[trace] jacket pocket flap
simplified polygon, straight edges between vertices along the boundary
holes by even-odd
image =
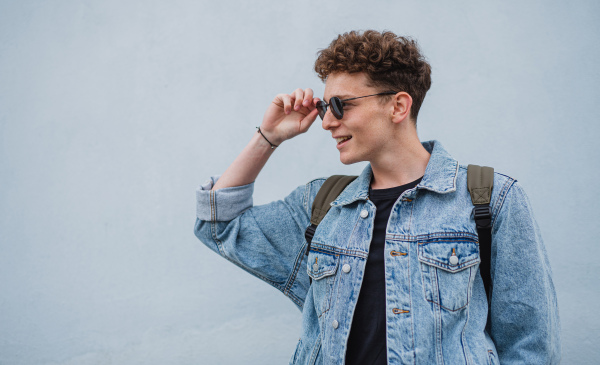
[[[339,256],[313,251],[311,250],[308,255],[307,268],[308,274],[312,279],[317,280],[334,274],[336,273],[339,260]]]
[[[419,261],[446,271],[454,273],[466,268],[480,263],[479,247],[477,241],[466,239],[456,240],[458,239],[442,240],[437,239],[420,242],[418,248],[418,253]]]

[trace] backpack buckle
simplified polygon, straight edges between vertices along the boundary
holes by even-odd
[[[307,257],[309,253],[312,240],[313,237],[317,227],[318,226],[314,224],[310,224],[312,225],[308,226],[305,232],[305,237],[307,244],[307,248],[305,254]]]
[[[476,223],[477,229],[486,229],[491,228],[492,216],[492,208],[488,205],[476,205],[473,209],[473,215]]]

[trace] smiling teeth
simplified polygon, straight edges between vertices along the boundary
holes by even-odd
[[[338,143],[342,142],[351,138],[352,137],[339,137],[341,138],[336,138],[337,143]]]

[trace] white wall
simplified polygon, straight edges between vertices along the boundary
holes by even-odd
[[[597,344],[600,322],[595,304],[600,298],[597,286],[599,248],[596,228],[600,218],[597,105],[599,98],[599,3],[594,1],[452,1],[325,1],[321,2],[156,0],[64,1],[0,1],[0,364],[7,364],[280,364],[288,362],[299,335],[300,313],[283,295],[209,251],[193,236],[195,187],[210,175],[222,172],[249,140],[274,94],[311,86],[321,96],[324,88],[312,70],[315,54],[341,32],[356,29],[387,29],[416,38],[433,67],[433,84],[419,116],[420,139],[439,139],[460,162],[490,165],[520,181],[529,194],[548,249],[560,303],[564,364],[587,364],[600,356]],[[312,178],[339,173],[358,173],[364,165],[341,165],[333,141],[317,122],[308,133],[281,146],[256,182],[256,205],[280,198]]]

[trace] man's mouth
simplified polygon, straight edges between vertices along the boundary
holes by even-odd
[[[342,137],[335,138],[335,140],[336,140],[338,144],[343,143],[343,142],[352,138],[351,136],[346,136]]]

